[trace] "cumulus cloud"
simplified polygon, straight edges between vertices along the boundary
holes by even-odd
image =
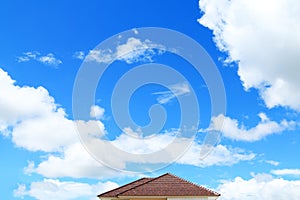
[[[218,186],[217,191],[222,194],[219,200],[241,200],[239,199],[248,200],[258,199],[265,200],[274,199],[279,200],[283,200],[287,199],[292,200],[296,200],[300,198],[300,180],[287,180],[280,178],[275,178],[268,174],[258,174],[253,176],[253,178],[246,180],[240,177],[236,177],[233,181],[223,181],[223,183]]]
[[[126,157],[127,153],[122,156],[109,156],[105,165],[101,164],[104,160],[100,160],[98,162],[92,158],[80,143],[75,144],[67,147],[63,153],[59,155],[55,154],[49,156],[36,166],[33,162],[29,163],[25,170],[28,173],[37,173],[49,178],[71,177],[78,178],[82,178],[86,177],[93,178],[103,178],[116,176],[115,171],[105,166],[107,164],[119,169],[126,169],[126,164],[131,163],[150,164],[166,164],[166,162],[170,160],[170,155],[173,162],[180,164],[191,165],[202,167],[215,166],[230,166],[240,162],[252,160],[255,158],[255,154],[238,148],[233,148],[221,145],[214,147],[209,155],[203,159],[200,159],[200,152],[203,147],[202,145],[192,141],[191,145],[186,152],[180,152],[180,154],[176,154],[176,150],[188,147],[190,141],[184,138],[178,138],[175,140],[176,135],[170,132],[170,133],[152,135],[152,136],[148,138],[134,137],[130,134],[124,133],[112,141],[107,141],[99,139],[92,141],[96,143],[97,147],[101,147],[97,153],[97,155],[108,153],[105,150],[109,148],[111,154],[118,155],[112,147],[112,145],[122,151],[136,155],[149,154],[156,152],[165,148],[171,143],[173,143],[173,149],[168,149],[166,154],[163,153],[153,159],[143,159],[143,157]]]
[[[36,51],[32,51],[34,52],[26,52],[21,56],[17,57],[17,61],[20,62],[27,62],[33,60],[37,61],[43,64],[52,66],[56,67],[63,62],[60,59],[56,58],[54,54],[53,53],[49,53],[45,55],[41,55],[41,53]]]
[[[53,96],[51,97],[46,89],[42,87],[35,88],[26,86],[22,87],[15,85],[15,81],[4,71],[0,67],[0,83],[1,81],[0,87],[1,91],[0,96],[1,101],[0,108],[1,113],[0,117],[0,121],[10,123],[8,124],[13,124],[20,120],[20,119],[29,117],[40,116],[53,111],[58,107],[54,102]]]
[[[115,170],[111,169],[97,161],[92,157],[81,143],[76,143],[67,147],[63,153],[59,155],[55,154],[50,155],[36,166],[35,167],[35,163],[31,162],[28,165],[24,170],[28,173],[26,174],[36,173],[49,178],[59,178],[63,177],[82,178],[94,178],[98,179],[119,176],[122,174],[116,172]]]
[[[163,134],[154,134],[149,136],[143,137],[143,133],[138,131],[134,131],[130,128],[125,128],[122,134],[112,141],[111,142],[113,145],[126,152],[134,154],[147,154],[159,151],[163,149],[173,142],[176,137],[177,131],[172,131],[166,132]],[[149,159],[149,163],[160,161],[150,161]],[[184,139],[182,139],[182,142],[185,143]]]
[[[272,108],[276,106],[286,106],[296,110],[300,111],[300,93],[298,89],[300,82],[299,76],[300,70],[300,57],[297,55],[300,50],[300,3],[296,0],[280,0],[275,2],[270,0],[247,0],[243,1],[235,0],[199,0],[199,7],[203,13],[202,17],[198,20],[200,24],[207,27],[213,31],[214,40],[218,48],[228,54],[227,62],[237,62],[238,66],[238,73],[245,89],[254,88],[258,89],[263,100],[268,108]]]
[[[206,167],[215,165],[220,166],[230,166],[243,161],[247,161],[255,159],[255,154],[238,148],[232,148],[227,146],[221,145],[212,148],[211,153],[207,155],[204,159],[201,159],[200,156],[201,149],[206,147],[204,145],[188,139],[177,135],[179,134],[178,130],[169,131],[162,134],[155,134],[150,136],[144,137],[141,136],[142,134],[138,132],[135,132],[131,130],[124,130],[124,133],[111,142],[115,146],[116,146],[124,151],[135,154],[147,154],[155,152],[162,150],[165,150],[169,153],[166,155],[162,154],[157,156],[155,160],[127,160],[125,158],[124,162],[135,162],[153,164],[157,164],[166,162],[169,158],[170,155],[174,160],[174,162],[180,164],[192,165],[202,167]],[[186,150],[178,153],[177,149]],[[168,148],[171,143],[173,145],[171,149]]]
[[[12,140],[17,146],[22,147],[30,151],[42,151],[46,152],[61,151],[65,148],[64,147],[73,143],[78,140],[73,122],[64,117],[64,113],[59,113],[63,111],[53,111],[55,112],[46,113],[42,116],[38,116],[33,118],[25,118],[14,126],[11,133],[12,137]]]
[[[107,174],[112,174],[112,170],[99,170],[104,168],[89,155],[85,148],[81,145],[79,136],[77,132],[80,131],[82,137],[88,137],[100,138],[105,135],[105,131],[104,124],[98,120],[82,121],[73,121],[67,118],[65,111],[56,104],[54,99],[45,88],[41,87],[18,86],[12,78],[0,68],[0,114],[0,134],[10,138],[17,147],[21,147],[29,151],[37,151],[46,152],[41,162],[36,164],[31,161],[25,171],[27,174],[32,173],[38,173],[50,177],[91,177],[95,174],[95,177],[103,177]]]
[[[91,105],[90,113],[90,117],[92,117],[98,119],[103,119],[104,115],[105,109],[97,105],[93,105],[92,107]]]
[[[74,142],[77,138],[73,123],[72,121],[67,119],[64,110],[58,106],[45,88],[41,87],[36,88],[27,86],[22,87],[15,85],[15,82],[7,73],[0,69],[0,91],[1,89],[0,98],[1,103],[0,106],[0,120],[1,128],[0,133],[5,133],[6,136],[12,137],[13,142],[19,147],[23,147],[31,151],[43,151],[48,152],[61,150],[65,146]]]
[[[193,144],[190,148],[177,162],[177,163],[181,164],[185,164],[197,166],[201,167],[216,166],[229,166],[233,165],[242,161],[247,161],[252,160],[255,158],[255,154],[238,148],[233,148],[222,145],[218,145],[212,149],[211,153],[206,156],[205,158],[201,159],[200,160],[200,155],[201,149],[203,146],[199,144],[193,143]]]
[[[171,91],[158,92],[152,93],[155,95],[159,95],[159,98],[158,96],[157,100],[160,104],[164,104],[168,103],[173,99],[179,96],[186,95],[187,95],[191,92],[188,84],[184,82],[185,83],[180,83],[172,85],[168,87]]]
[[[129,128],[123,130],[123,133],[113,140],[108,140],[104,137],[107,133],[104,123],[99,120],[80,121],[75,121],[68,119],[64,110],[58,106],[45,88],[41,87],[36,88],[27,86],[17,86],[15,82],[7,73],[0,69],[0,102],[0,134],[10,138],[17,147],[22,147],[29,151],[37,151],[44,152],[41,160],[29,161],[28,166],[23,170],[27,174],[36,173],[44,176],[50,178],[71,177],[76,178],[101,178],[116,175],[115,171],[102,164],[103,160],[95,160],[88,152],[81,142],[91,141],[99,149],[99,153],[108,157],[115,167],[126,171],[127,163],[159,164],[169,162],[171,156],[171,161],[175,161],[183,153],[183,157],[177,161],[180,164],[194,165],[198,166],[225,165],[231,165],[241,161],[253,159],[255,155],[242,150],[219,145],[214,149],[213,153],[203,160],[199,161],[194,159],[200,156],[201,145],[181,136],[178,130],[161,133],[157,133],[144,137],[142,133],[134,131]],[[138,155],[156,152],[169,146],[170,144],[174,145],[163,153],[157,156],[156,159],[141,159],[141,157],[126,157],[110,156],[111,154],[118,155],[110,146],[114,146],[123,151]],[[91,108],[91,117],[102,118],[104,115],[104,109],[94,104]],[[184,150],[190,145],[190,149],[184,154]],[[107,156],[107,149],[110,149],[110,154]]]
[[[157,54],[161,54],[165,51],[165,47],[162,45],[153,43],[153,42],[149,40],[145,40],[143,41],[139,39],[134,37],[131,37],[127,39],[126,43],[118,45],[115,50],[107,49],[97,49],[91,50],[87,56],[86,57],[86,61],[93,61],[101,63],[109,63],[113,61],[114,60],[120,60],[125,62],[129,64],[136,62],[151,62],[154,55]]]
[[[205,147],[201,144],[188,140],[185,138],[176,137],[177,133],[176,131],[171,132],[173,131],[162,134],[158,134],[150,136],[151,137],[140,138],[138,133],[135,135],[138,137],[132,137],[132,132],[130,135],[125,133],[120,136],[113,141],[112,142],[114,145],[127,152],[136,154],[140,154],[156,152],[165,148],[171,143],[174,144],[175,149],[183,149],[183,147],[187,147],[186,152],[182,152],[178,155],[174,155],[174,162],[181,164],[192,165],[202,167],[206,167],[215,165],[220,166],[230,166],[239,162],[251,160],[255,158],[255,154],[238,148],[233,148],[222,145],[217,146],[212,148],[212,152],[208,156],[203,159],[200,159],[200,155],[201,149]],[[151,160],[145,161],[148,163],[153,164],[166,161],[167,159],[162,156],[155,160]],[[177,151],[173,148],[173,152]],[[172,153],[172,149],[170,151],[169,153]],[[139,161],[131,160],[137,162]],[[141,160],[140,162],[145,162]]]
[[[212,118],[212,121],[208,130],[212,130],[221,131],[223,134],[223,136],[234,140],[241,141],[246,141],[251,142],[260,140],[265,137],[273,134],[282,132],[282,131],[294,129],[296,125],[296,122],[292,121],[283,120],[280,122],[273,121],[268,118],[264,113],[260,113],[259,116],[261,120],[260,121],[256,126],[251,128],[247,128],[244,126],[239,124],[239,123],[236,119],[232,119],[223,115],[221,115]],[[222,125],[224,126],[220,126],[220,123],[224,124]]]
[[[55,179],[44,179],[43,181],[33,182],[30,184],[29,188],[26,188],[26,185],[22,184],[18,186],[18,188],[14,190],[14,196],[24,198],[25,196],[29,196],[41,200],[56,199],[65,200],[69,200],[82,198],[94,200],[98,199],[96,195],[101,193],[118,187],[118,184],[109,181],[107,182],[99,182],[95,184],[90,184],[78,182],[66,181],[62,181]]]

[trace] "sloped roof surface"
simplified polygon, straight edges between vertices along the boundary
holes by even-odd
[[[97,196],[106,197],[116,197],[120,195],[118,194],[122,194],[122,193],[127,191],[137,186],[149,181],[150,180],[154,178],[142,178],[140,179],[135,181],[122,186],[112,190],[106,192],[99,195]]]
[[[143,178],[125,185],[110,191],[98,195],[98,197],[117,197],[124,196],[122,197],[131,196],[221,196],[217,193],[202,186],[200,186],[183,179],[169,173],[168,173],[155,178]]]

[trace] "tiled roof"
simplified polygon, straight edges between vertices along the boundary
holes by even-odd
[[[168,173],[155,178],[143,178],[125,185],[110,191],[98,195],[98,197],[111,197],[142,196],[165,196],[163,197],[178,196],[221,196],[217,193],[202,186],[200,186],[183,179],[169,173]]]

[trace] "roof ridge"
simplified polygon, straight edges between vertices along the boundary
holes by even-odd
[[[159,178],[168,174],[170,173],[166,173],[164,174],[154,178],[149,178],[150,180],[143,183],[135,186],[122,192],[117,195],[119,195],[133,189],[143,185],[150,182],[155,180]]]
[[[129,185],[140,181],[144,179],[153,179],[151,178],[150,178],[145,177],[141,178],[132,182],[130,182],[124,185],[108,191],[98,195],[98,197],[106,194],[113,191],[120,190],[118,189],[123,188]],[[120,192],[119,194],[118,192],[118,195],[122,193],[124,192]],[[126,190],[127,191],[130,189]]]
[[[182,178],[173,174],[169,173],[168,174],[180,179],[183,181],[196,186],[199,187],[200,187],[213,193],[219,196],[220,196],[220,194],[210,189],[198,184],[192,182],[188,180]]]

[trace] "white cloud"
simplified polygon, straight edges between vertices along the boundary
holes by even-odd
[[[36,173],[44,176],[50,178],[68,177],[77,178],[97,178],[97,179],[110,177],[121,176],[121,173],[117,173],[113,170],[103,165],[99,162],[94,159],[87,151],[81,143],[75,143],[75,144],[68,146],[62,154],[58,155],[56,154],[50,155],[36,166],[33,162],[29,163],[25,170],[28,173]]]
[[[300,176],[300,169],[281,169],[277,170],[272,170],[271,173],[275,175],[280,175],[284,176],[287,175],[296,176]]]
[[[145,40],[143,41],[137,38],[131,37],[123,44],[119,44],[114,51],[110,49],[95,49],[90,51],[86,58],[87,61],[95,61],[101,63],[109,63],[115,60],[119,60],[124,61],[129,64],[142,61],[143,62],[149,61],[150,62],[152,61],[152,57],[156,54],[161,54],[165,51],[165,47],[163,45],[157,44],[154,43],[149,40]]]
[[[99,106],[95,105],[93,105],[92,107],[91,105],[90,116],[91,117],[98,119],[103,119],[104,115],[105,109]]]
[[[106,134],[105,126],[100,120],[78,121],[73,121],[68,119],[63,109],[58,107],[53,97],[51,97],[46,89],[42,87],[35,88],[27,86],[18,87],[7,73],[0,69],[0,103],[0,133],[11,138],[13,143],[18,147],[22,147],[30,151],[39,151],[48,153],[42,155],[43,160],[32,162],[31,160],[24,171],[26,174],[35,173],[51,178],[65,177],[82,178],[88,177],[93,178],[99,178],[116,175],[115,171],[101,164],[101,159],[99,163],[90,155],[80,142],[79,133],[83,141],[91,141],[100,146],[99,153],[103,154],[110,159],[115,167],[125,170],[128,163],[159,164],[169,162],[169,160],[173,161],[184,152],[180,151],[192,144],[191,149],[182,158],[178,163],[190,165],[202,166],[219,165],[231,165],[244,160],[251,160],[255,155],[238,149],[229,148],[218,145],[212,155],[201,161],[196,161],[190,158],[200,157],[200,152],[201,146],[177,135],[179,131],[173,131],[142,137],[143,134],[129,129],[124,129],[124,132],[114,140],[108,141],[103,138]],[[171,143],[173,143],[172,149],[168,149],[164,154],[160,154],[156,159],[139,159],[142,157],[131,157],[109,156],[115,153],[111,148],[110,153],[106,156],[107,149],[113,145],[126,152],[129,152],[136,155],[140,154],[156,152],[168,146]],[[92,107],[94,117],[102,117],[105,110],[98,106]],[[77,129],[73,126],[77,124]]]
[[[38,55],[39,57],[40,53],[35,51],[36,52],[27,52],[23,53],[23,56],[21,56],[17,57],[17,61],[20,62],[27,62],[31,60],[35,60],[37,57]]]
[[[15,81],[4,71],[0,67],[0,83],[1,81],[0,87],[1,91],[0,96],[1,101],[0,108],[1,115],[0,116],[0,121],[4,121],[11,125],[14,124],[24,118],[26,118],[44,115],[48,113],[54,112],[57,106],[54,102],[53,96],[51,97],[46,89],[42,87],[35,88],[26,86],[22,87],[15,85]]]
[[[45,179],[42,181],[36,182],[32,182],[28,189],[24,184],[18,185],[18,188],[14,190],[14,196],[24,198],[25,196],[29,196],[41,200],[55,199],[64,200],[69,200],[82,198],[87,199],[91,199],[95,200],[98,199],[96,196],[101,193],[118,187],[118,184],[109,181],[107,182],[99,182],[95,184],[90,184],[78,182],[66,181],[62,181],[55,179]]]
[[[276,161],[270,160],[266,160],[265,162],[269,164],[274,166],[278,166],[280,163]]]
[[[291,200],[296,200],[300,199],[300,180],[286,180],[281,178],[277,179],[268,174],[257,174],[252,179],[246,180],[240,177],[236,177],[233,181],[224,181],[219,186],[217,190],[221,195],[220,200],[241,200],[239,199],[248,200],[254,200],[258,199],[263,200],[271,200],[269,199],[284,200],[288,199]]]
[[[178,131],[173,130],[162,134],[154,134],[149,136],[143,137],[143,133],[134,131],[129,128],[127,128],[121,135],[114,140],[110,141],[112,145],[125,152],[137,155],[149,154],[163,150],[167,152],[166,154],[162,153],[160,155],[156,155],[155,159],[149,159],[145,160],[141,158],[125,157],[111,157],[110,162],[116,163],[117,161],[125,163],[130,162],[134,162],[150,164],[160,164],[171,161],[181,164],[191,165],[205,167],[216,165],[221,166],[230,166],[239,162],[251,160],[255,158],[255,154],[238,148],[233,148],[220,145],[213,147],[211,153],[203,159],[200,159],[200,154],[201,150],[204,146],[185,138],[178,136]],[[103,143],[96,143],[106,146],[107,144]],[[170,144],[174,145],[170,150]],[[110,152],[114,152],[112,148]],[[183,150],[180,152],[177,150]]]
[[[130,154],[138,155],[150,153],[160,150],[173,141],[174,137],[170,134],[165,134],[153,135],[148,138],[141,138],[133,137],[133,135],[128,135],[128,129],[127,132],[122,134],[114,140],[108,141],[100,137],[94,137],[94,134],[91,136],[87,130],[87,134],[84,139],[86,145],[89,145],[87,150],[93,150],[93,159],[80,143],[66,146],[62,153],[50,155],[40,163],[35,166],[33,162],[29,162],[28,166],[24,171],[28,173],[37,173],[50,178],[67,177],[82,178],[86,177],[93,178],[113,177],[117,176],[119,177],[125,175],[127,176],[131,174],[118,172],[108,167],[113,167],[122,170],[126,170],[126,165],[131,162],[133,163],[154,164],[164,164],[168,158],[167,156],[171,156],[175,153],[173,148],[168,152],[159,156],[155,157],[155,159],[143,159],[143,156],[129,156],[125,153],[123,156],[111,146],[113,146],[122,151],[132,153]],[[176,143],[179,150],[184,145],[186,145],[187,140],[181,139]],[[98,162],[94,159],[99,159]],[[107,151],[109,148],[109,154]]]
[[[22,119],[22,121],[14,126],[11,134],[12,136],[12,140],[17,146],[22,147],[30,151],[39,151],[39,150],[47,152],[62,151],[64,147],[73,143],[78,140],[78,137],[74,125],[72,121],[65,118],[64,114],[59,113],[61,112],[60,110],[55,112],[45,113],[46,115],[42,116],[38,116],[33,118]]]
[[[83,51],[78,51],[73,54],[73,58],[80,59],[78,60],[83,60],[85,57],[85,52]]]
[[[10,137],[15,145],[30,151],[37,151],[48,152],[48,154],[43,156],[42,161],[36,166],[31,161],[25,171],[27,173],[38,173],[50,177],[58,177],[62,176],[77,177],[90,177],[95,175],[95,177],[103,177],[108,174],[112,174],[112,170],[106,169],[92,158],[81,144],[77,131],[80,131],[82,137],[91,136],[97,138],[101,138],[105,133],[104,123],[94,120],[86,121],[76,121],[77,130],[73,121],[68,119],[63,109],[58,106],[45,88],[41,87],[35,88],[27,86],[19,87],[11,77],[0,68],[0,103],[0,134]]]
[[[138,30],[135,28],[132,29],[133,33],[134,31],[134,34],[138,35],[136,34],[139,34]]]
[[[152,93],[155,95],[160,95],[157,99],[157,100],[160,104],[164,104],[168,103],[173,99],[183,95],[187,95],[191,92],[188,84],[184,82],[185,83],[180,83],[172,85],[168,87],[171,91],[158,92]]]
[[[185,152],[179,152],[183,154],[178,160],[177,149],[181,149],[188,146],[187,142],[190,141],[183,138],[178,138],[175,141],[175,136],[172,132],[164,134],[154,135],[147,138],[142,138],[137,135],[134,138],[132,134],[123,133],[114,140],[109,142],[101,139],[93,140],[98,147],[102,146],[97,155],[105,153],[106,155],[106,149],[110,149],[110,155],[117,155],[115,156],[109,156],[106,164],[119,169],[126,169],[126,164],[131,162],[134,163],[138,162],[140,164],[163,164],[171,158],[175,162],[179,164],[192,165],[202,167],[206,167],[215,165],[220,166],[230,166],[240,162],[252,160],[255,158],[255,154],[241,149],[228,147],[221,145],[214,147],[209,155],[203,159],[200,159],[200,151],[203,146],[194,142],[192,143],[190,148]],[[36,166],[31,161],[25,169],[26,173],[37,173],[49,178],[69,177],[80,178],[88,177],[91,178],[115,177],[117,172],[101,164],[101,162],[105,162],[107,160],[99,160],[99,163],[91,157],[80,143],[78,143],[67,147],[63,153],[59,155],[55,154],[49,156]],[[166,154],[162,154],[152,159],[143,159],[143,157],[132,157],[121,156],[116,152],[111,147],[108,143],[125,152],[137,155],[148,154],[161,150],[171,143],[173,143],[175,149],[169,149]],[[124,174],[117,173],[118,177]]]
[[[187,143],[191,142],[185,138],[176,137],[176,131],[172,132],[167,132],[163,134],[158,134],[147,137],[141,138],[139,133],[135,133],[136,137],[132,136],[134,134],[130,133],[131,134],[124,133],[111,143],[119,148],[127,152],[137,154],[142,154],[156,152],[165,148],[171,143],[173,143],[177,149],[183,149],[184,146],[187,147],[186,152],[181,152],[182,154],[180,158],[176,158],[181,155],[174,155],[175,162],[179,164],[193,165],[195,166],[206,167],[215,165],[222,166],[230,166],[239,162],[244,161],[251,160],[255,158],[255,154],[247,152],[241,149],[227,147],[222,145],[218,145],[212,149],[212,152],[208,156],[203,159],[200,159],[200,152],[204,145],[193,142],[189,145]],[[155,160],[151,160],[145,161],[150,164],[153,163],[159,163],[168,160],[162,156]],[[140,162],[145,162],[141,160]],[[175,149],[172,150],[175,152]]]
[[[76,123],[77,131],[81,138],[86,137],[96,138],[100,138],[104,136],[106,133],[104,125],[101,121],[96,120],[82,121],[84,120],[79,120],[74,123]]]
[[[223,132],[223,136],[234,140],[241,141],[247,141],[251,142],[260,140],[265,137],[273,134],[282,132],[282,131],[294,129],[296,125],[297,124],[293,121],[282,120],[280,123],[270,120],[264,113],[260,113],[259,116],[261,120],[260,121],[255,127],[249,128],[248,129],[244,126],[243,125],[239,125],[239,123],[236,119],[232,119],[223,115],[220,115],[216,117],[213,117],[212,120],[211,124],[208,130],[215,130]],[[223,123],[223,126],[220,126],[220,123]]]
[[[101,63],[109,63],[113,61],[114,60],[114,56],[112,51],[109,49],[105,49],[107,50],[90,50],[87,56],[86,57],[86,61],[93,61]]]
[[[170,131],[163,134],[155,134],[145,137],[143,137],[143,133],[141,132],[134,131],[130,128],[125,128],[122,134],[110,143],[114,144],[113,145],[126,152],[134,154],[147,154],[151,153],[156,152],[163,149],[168,146],[168,145],[174,141],[177,132],[173,131],[175,132]],[[161,162],[157,160],[150,161],[149,159],[149,163],[157,162]],[[184,139],[182,139],[183,144],[184,143]]]
[[[56,67],[63,62],[59,59],[57,59],[53,53],[49,53],[46,55],[40,55],[42,54],[36,51],[35,51],[33,52],[26,52],[21,56],[17,57],[17,61],[20,62],[27,62],[33,60],[37,61],[46,65],[48,65]]]
[[[299,76],[300,70],[300,57],[297,55],[300,50],[300,3],[296,0],[279,0],[275,2],[270,0],[246,0],[242,1],[236,0],[200,0],[199,5],[204,15],[199,19],[199,23],[207,27],[213,31],[215,43],[220,50],[228,53],[227,62],[238,61],[238,73],[245,89],[254,88],[258,89],[268,108],[272,108],[276,106],[287,106],[296,110],[300,111],[300,93],[298,89],[300,82]]]
[[[203,146],[199,144],[193,143],[193,144],[190,148],[176,163],[183,164],[193,165],[201,167],[206,167],[215,165],[220,166],[229,166],[233,165],[242,161],[247,161],[252,160],[256,157],[254,153],[245,152],[244,150],[237,148],[232,148],[221,145],[218,145],[212,149],[211,153],[206,156],[205,158],[201,159],[200,160],[200,155],[201,149]]]
[[[58,107],[58,106],[45,88],[41,87],[36,88],[27,86],[22,87],[15,85],[15,82],[7,73],[0,69],[0,91],[1,89],[0,98],[1,103],[0,106],[0,114],[1,134],[5,134],[7,136],[11,136],[13,141],[18,147],[22,147],[32,151],[37,151],[39,150],[48,152],[61,150],[66,145],[73,143],[77,138],[73,123],[72,121],[66,118],[66,114],[63,109]]]
[[[54,54],[50,53],[44,56],[39,57],[38,60],[39,61],[44,64],[55,66],[57,66],[62,63],[62,61],[56,58],[55,58]]]
[[[142,61],[147,61],[151,62],[152,58],[155,54],[156,53],[154,49],[158,48],[158,53],[160,54],[164,52],[165,47],[161,45],[157,44],[154,43],[149,40],[142,41],[139,39],[132,37],[127,39],[127,43],[117,46],[116,51],[116,57],[118,60],[122,60],[129,64],[132,63]]]

